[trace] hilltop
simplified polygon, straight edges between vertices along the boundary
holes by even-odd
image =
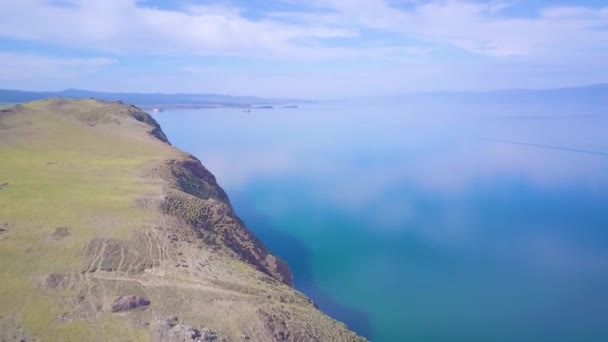
[[[361,341],[346,326],[321,313],[309,299],[291,287],[292,276],[288,266],[270,253],[237,216],[226,194],[217,183],[214,176],[194,157],[171,146],[167,138],[153,118],[138,108],[118,102],[50,99],[0,109],[0,275],[0,341],[298,341]]]

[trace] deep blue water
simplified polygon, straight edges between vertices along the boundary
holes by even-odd
[[[546,103],[440,102],[412,103],[387,99],[313,104],[296,109],[255,110],[249,114],[237,109],[213,109],[164,112],[155,116],[174,145],[196,155],[211,170],[228,193],[239,215],[273,252],[289,262],[295,276],[295,286],[313,299],[321,309],[374,341],[608,341],[608,117],[602,108],[579,103],[553,105]]]

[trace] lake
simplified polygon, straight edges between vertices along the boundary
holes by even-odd
[[[608,341],[608,114],[601,107],[578,103],[474,101],[387,98],[306,104],[297,109],[278,108],[245,113],[239,109],[174,110],[154,115],[173,144],[199,157],[229,195],[238,214],[272,252],[289,262],[295,277],[295,287],[313,299],[322,310],[373,341]]]

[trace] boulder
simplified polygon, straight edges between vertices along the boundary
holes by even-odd
[[[119,312],[132,310],[140,308],[144,308],[150,305],[151,301],[146,298],[134,295],[124,295],[126,296],[121,296],[115,299],[113,303],[111,308],[112,312]]]

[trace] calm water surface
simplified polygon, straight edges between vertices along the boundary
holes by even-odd
[[[373,341],[608,341],[608,116],[602,110],[583,105],[468,103],[411,103],[389,100],[310,104],[297,109],[254,110],[251,114],[235,109],[172,111],[155,115],[173,144],[198,156],[227,191],[239,215],[274,253],[288,261],[295,276],[295,286],[315,301],[326,312]]]

